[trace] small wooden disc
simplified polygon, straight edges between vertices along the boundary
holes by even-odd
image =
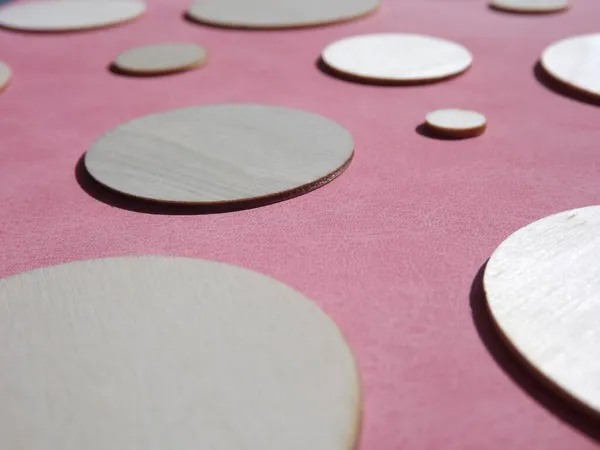
[[[447,78],[465,71],[469,68],[472,62],[472,54],[461,45],[450,41],[434,37],[410,34],[393,34],[374,34],[349,37],[333,43],[326,47],[322,53],[322,60],[333,70],[349,76],[367,80],[398,82],[403,83],[432,81]]]
[[[155,201],[192,204],[259,203],[267,199],[280,200],[304,193],[328,183],[347,167],[353,155],[353,139],[349,132],[333,121],[308,112],[286,108],[251,104],[228,104],[187,108],[150,115],[120,126],[97,141],[85,155],[85,166],[93,178],[108,187],[124,194]]]
[[[551,76],[572,88],[596,97],[600,97],[600,34],[591,34],[572,37],[557,42],[546,48],[542,54],[540,62],[545,71]]]
[[[8,85],[10,81],[12,74],[12,72],[9,66],[5,63],[1,61],[0,62],[0,91],[4,90]]]
[[[600,265],[597,258],[600,252],[600,206],[593,206],[560,213],[537,221],[519,230],[502,243],[492,255],[485,270],[484,284],[491,315],[505,338],[554,388],[569,395],[578,402],[600,413],[600,330],[598,323],[600,316]]]
[[[206,49],[195,44],[187,43],[164,43],[134,48],[121,53],[114,61],[114,67],[118,70],[125,73],[136,75],[157,75],[178,72],[187,70],[202,66],[208,61],[208,53]]]
[[[144,2],[121,0],[100,1],[60,0],[35,1],[8,6],[0,9],[0,26],[7,28],[25,31],[72,31],[105,27],[133,20],[145,12],[146,6]]]
[[[441,109],[430,113],[426,117],[425,123],[430,130],[436,134],[451,137],[461,138],[472,137],[480,135],[485,131],[487,123],[485,116],[477,112],[468,110],[458,109]]]
[[[274,28],[292,28],[324,25],[346,21],[358,18],[374,11],[379,5],[379,0],[279,0],[201,0],[195,2],[188,11],[188,17],[199,22],[224,27],[265,29]]]
[[[569,8],[570,6],[569,0],[492,0],[490,4],[494,9],[511,12],[518,13],[532,14],[537,13],[550,13],[563,11]]]
[[[182,258],[132,257],[86,261],[45,268],[0,280],[0,449],[90,450],[145,449],[171,449],[352,450],[357,440],[360,411],[360,386],[355,360],[338,327],[312,301],[283,284],[255,272],[220,263]]]

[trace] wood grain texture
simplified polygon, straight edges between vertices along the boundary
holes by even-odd
[[[36,1],[11,5],[0,9],[0,27],[26,31],[73,31],[106,27],[134,20],[145,12],[146,6],[144,2],[125,0],[99,1],[64,0]]]
[[[131,196],[165,202],[202,204],[251,202],[267,198],[286,198],[310,191],[332,180],[346,168],[352,158],[354,145],[351,135],[343,128],[331,120],[308,112],[279,107],[249,104],[225,104],[181,109],[150,115],[121,126],[105,135],[92,146],[85,156],[85,166],[92,177],[109,188]]]
[[[5,63],[1,61],[0,62],[0,92],[4,90],[7,87],[10,82],[12,76],[12,72],[9,66]]]
[[[530,14],[541,13],[541,14],[559,12],[567,10],[570,6],[569,0],[492,0],[490,6],[495,9],[509,12]]]
[[[427,114],[425,123],[431,132],[448,137],[463,138],[474,137],[482,134],[485,130],[487,125],[487,121],[484,115],[475,111],[460,109],[440,109]]]
[[[491,314],[502,334],[519,353],[555,388],[596,412],[600,412],[600,329],[597,324],[600,317],[600,266],[597,261],[600,250],[600,207],[594,206],[560,213],[535,222],[516,232],[500,245],[487,264],[484,277],[484,285]]]
[[[116,57],[113,65],[117,70],[128,74],[139,75],[159,75],[183,71],[203,66],[208,62],[208,53],[205,48],[195,44],[189,43],[163,43],[133,48],[122,53]]]
[[[346,38],[331,44],[324,49],[321,56],[324,63],[336,72],[366,80],[408,83],[413,82],[423,82],[439,80],[462,73],[470,67],[473,58],[470,52],[460,44],[434,37],[410,34],[389,33],[364,35]]]
[[[224,27],[268,29],[306,27],[324,25],[352,20],[371,13],[378,8],[380,0],[304,0],[300,2],[296,0],[201,0],[195,2],[189,9],[187,14],[190,19],[203,23]]]
[[[600,99],[600,34],[591,34],[572,37],[557,42],[546,48],[542,54],[540,61],[543,68],[550,76],[572,88]]]
[[[356,442],[360,412],[360,386],[355,361],[338,328],[313,302],[283,284],[255,272],[216,262],[180,258],[135,257],[86,261],[45,268],[0,280],[0,447],[4,449],[89,450],[140,449],[196,449],[351,450]]]

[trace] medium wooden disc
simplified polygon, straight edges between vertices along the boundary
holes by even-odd
[[[379,5],[379,0],[267,0],[201,0],[195,2],[188,11],[188,17],[199,22],[225,27],[246,28],[292,28],[325,25],[355,19],[373,12]]]
[[[490,4],[494,9],[517,13],[524,13],[528,14],[535,13],[548,13],[564,11],[570,7],[569,0],[492,0]]]
[[[104,27],[133,20],[145,12],[147,6],[143,2],[124,0],[97,1],[63,0],[36,1],[8,6],[0,9],[0,26],[23,31],[72,31]]]
[[[360,410],[360,388],[355,359],[336,325],[309,299],[281,283],[251,271],[220,263],[182,258],[132,257],[77,262],[38,270],[0,280],[0,447],[4,449],[97,450],[169,448],[182,450],[203,449],[237,450],[241,448],[272,450],[352,450],[357,440]]]
[[[94,179],[112,189],[139,198],[164,202],[202,204],[255,202],[270,198],[285,199],[312,190],[329,182],[345,169],[353,156],[353,139],[349,132],[336,123],[319,115],[287,108],[252,104],[226,104],[186,108],[150,115],[120,126],[105,135],[95,143],[85,155],[85,166]]]
[[[425,123],[430,130],[436,134],[451,137],[461,138],[472,137],[480,135],[485,131],[487,123],[485,116],[480,113],[474,111],[459,109],[440,109],[427,114]]]
[[[1,61],[0,62],[0,92],[5,89],[8,85],[12,76],[12,72],[9,66],[5,63]]]
[[[484,285],[492,317],[506,339],[552,386],[569,395],[579,403],[600,413],[600,329],[597,322],[600,317],[600,265],[597,258],[600,252],[600,206],[593,206],[560,213],[535,222],[517,231],[499,246],[490,259],[485,270]]]
[[[557,42],[546,48],[542,54],[540,62],[545,71],[551,76],[572,88],[596,97],[600,97],[600,34],[591,34],[572,37]]]
[[[322,53],[322,59],[331,69],[342,74],[366,80],[398,82],[402,83],[423,82],[443,79],[463,72],[469,68],[472,62],[472,55],[466,48],[459,44],[446,40],[434,37],[410,34],[374,34],[349,37],[333,43],[326,47]]]
[[[206,49],[195,44],[187,43],[164,43],[134,48],[126,51],[117,56],[114,62],[114,67],[118,70],[127,73],[137,75],[157,75],[183,71],[202,66],[208,61],[208,53]]]

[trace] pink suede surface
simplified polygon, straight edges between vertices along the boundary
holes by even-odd
[[[578,0],[568,13],[543,16],[521,16],[491,11],[484,0],[386,0],[375,15],[350,23],[315,29],[258,32],[216,29],[186,22],[182,16],[189,0],[150,0],[147,14],[135,22],[115,28],[71,34],[28,34],[0,30],[0,58],[14,68],[12,84],[0,96],[0,277],[63,262],[110,256],[159,254],[214,259],[247,267],[279,279],[312,298],[341,325],[358,359],[365,388],[362,450],[487,450],[584,450],[598,447],[600,422],[581,414],[541,385],[506,350],[493,331],[485,313],[478,272],[497,245],[513,231],[543,216],[600,202],[600,108],[558,94],[536,80],[533,69],[544,47],[561,38],[599,31],[600,1]],[[146,114],[179,107],[223,102],[258,102],[304,109],[335,119],[355,136],[356,156],[349,169],[331,184],[301,197],[260,208],[222,214],[175,215],[140,212],[103,202],[87,193],[76,181],[75,166],[85,151],[102,134],[121,123]],[[336,79],[320,71],[315,63],[322,49],[332,41],[352,35],[376,32],[405,32],[426,34],[457,40],[474,53],[474,66],[459,78],[424,86],[396,87],[369,86]],[[114,56],[130,47],[165,41],[194,41],[210,49],[210,63],[204,69],[158,78],[128,78],[106,70]],[[488,116],[489,130],[479,138],[461,141],[434,140],[415,131],[427,112],[444,107],[472,108]]]

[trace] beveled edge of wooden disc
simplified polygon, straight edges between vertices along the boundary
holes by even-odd
[[[257,31],[280,31],[302,29],[316,28],[347,23],[369,17],[378,12],[381,7],[382,0],[376,0],[376,4],[374,8],[368,11],[358,14],[338,19],[327,21],[310,22],[299,24],[273,25],[252,25],[223,21],[213,21],[196,16],[191,13],[192,5],[188,8],[184,14],[184,18],[190,22],[202,25],[216,28],[244,30],[248,31],[252,30]]]
[[[489,4],[489,8],[497,11],[511,14],[532,15],[548,15],[567,12],[571,7],[572,5],[570,1],[563,7],[559,8],[549,9],[536,9],[532,8],[528,9],[522,9],[495,4],[494,0],[491,0]]]

